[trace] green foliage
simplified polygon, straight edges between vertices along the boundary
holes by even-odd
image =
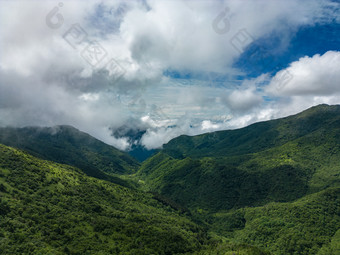
[[[339,218],[340,170],[339,166],[340,152],[340,106],[331,106],[321,105],[296,115],[277,120],[257,123],[242,129],[216,132],[193,137],[183,136],[172,140],[157,154],[144,162],[136,176],[144,181],[144,189],[157,192],[190,209],[192,213],[192,217],[203,221],[210,226],[209,230],[238,243],[245,243],[265,249],[277,254],[337,254],[339,235],[337,231],[340,227]]]
[[[340,156],[340,106],[321,106],[312,108],[300,114],[282,119],[259,123],[238,130],[224,131],[192,137],[184,137],[172,140],[165,149],[143,163],[137,175],[145,181],[145,189],[157,192],[193,210],[201,209],[214,212],[247,206],[260,206],[270,202],[284,202],[293,201],[305,195],[320,191],[329,187],[336,187],[340,185],[338,160]],[[190,157],[176,157],[169,148],[177,149]],[[223,149],[234,150],[230,155],[220,151],[220,145],[224,145]],[[207,154],[216,156],[206,156],[202,150],[207,150]],[[242,155],[243,148],[247,148],[246,153]],[[210,141],[210,137],[215,137],[214,140]],[[272,137],[269,133],[277,135]],[[258,151],[249,153],[254,150]],[[222,152],[223,156],[219,156]],[[198,159],[197,155],[201,155]]]
[[[99,171],[106,173],[117,173],[121,174],[126,173],[133,173],[138,169],[139,163],[127,154],[94,138],[89,135],[70,126],[57,126],[52,128],[29,127],[23,128],[0,128],[0,143],[9,146],[25,150],[35,156],[60,163],[72,165],[90,172]]]
[[[267,249],[275,254],[318,254],[339,254],[334,251],[340,247],[336,245],[339,236],[335,236],[340,227],[340,188],[330,188],[323,191],[307,196],[292,203],[271,203],[262,207],[246,208],[224,213],[214,214],[212,228],[219,233],[233,239],[235,241],[242,242]],[[239,222],[239,224],[230,224],[233,222]]]
[[[0,254],[205,254],[251,254],[255,255],[278,254],[299,254],[340,255],[340,170],[339,166],[340,152],[340,106],[321,105],[287,118],[258,123],[242,129],[216,132],[192,137],[184,136],[171,140],[160,152],[143,162],[137,173],[133,174],[138,164],[122,153],[70,127],[63,127],[55,134],[51,134],[51,130],[24,129],[20,130],[0,129],[0,138],[43,158],[77,166],[81,169],[37,159],[18,150],[0,145]],[[98,178],[109,180],[113,183],[86,176],[81,171]]]
[[[322,246],[322,247],[317,254],[320,255],[333,255],[340,254],[340,227],[338,230],[332,238],[330,242],[326,245]]]
[[[40,158],[74,166],[80,169],[85,173],[90,176],[105,180],[129,187],[135,186],[130,182],[125,181],[118,177],[117,174],[123,174],[135,172],[139,166],[139,163],[127,154],[94,138],[89,135],[69,126],[57,126],[52,128],[27,127],[25,128],[0,128],[0,143],[17,148],[22,149],[35,156]]]
[[[246,206],[253,206],[262,205],[272,201],[292,201],[306,194],[308,187],[307,185],[308,175],[301,167],[286,164],[268,167],[257,171],[249,171],[234,166],[230,164],[224,165],[226,163],[220,159],[206,158],[199,160],[187,158],[182,160],[172,158],[158,155],[158,157],[162,157],[163,161],[159,164],[153,164],[153,161],[149,161],[142,165],[140,177],[144,179],[146,187],[169,197],[177,202],[194,210],[201,208],[213,212]],[[149,170],[149,174],[143,174],[145,168]]]
[[[330,129],[339,128],[340,122],[340,105],[331,106],[325,105],[320,105],[311,108],[299,114],[284,118],[270,121],[256,123],[241,129],[221,131],[190,137],[188,136],[181,136],[171,140],[168,144],[164,145],[164,152],[175,158],[180,158],[189,157],[193,158],[212,157],[220,157],[236,155],[241,155],[258,152],[282,145],[290,141],[297,139],[313,132],[321,128],[329,130]]]
[[[192,253],[198,255],[212,255],[210,254],[219,255],[270,255],[271,253],[267,251],[265,251],[257,247],[256,247],[249,245],[244,244],[224,243],[219,242],[215,244],[203,247],[203,249],[197,252]]]
[[[199,249],[202,243],[207,241],[204,230],[175,210],[154,199],[152,194],[130,189],[84,175],[79,169],[38,159],[15,149],[0,145],[0,254],[171,254],[191,252]]]

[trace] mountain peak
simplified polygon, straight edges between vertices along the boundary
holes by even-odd
[[[173,156],[180,158],[184,156],[196,157],[197,156],[211,156],[239,155],[267,149],[272,147],[281,145],[292,139],[296,139],[322,128],[329,128],[337,126],[340,121],[340,105],[327,105],[323,104],[308,109],[300,113],[283,118],[255,123],[246,127],[240,129],[220,131],[194,136],[181,136],[171,140],[168,144],[164,145],[164,149]]]
[[[314,106],[303,111],[295,115],[301,117],[305,117],[309,115],[311,115],[323,113],[330,112],[328,113],[340,112],[340,105],[332,105],[324,104],[321,104]]]
[[[127,154],[93,137],[88,134],[68,125],[59,125],[52,127],[34,127],[14,128],[8,127],[4,128],[0,128],[0,143],[27,151],[35,156],[60,163],[70,164],[79,168],[90,175],[106,179],[105,174],[123,173],[132,173],[137,170],[139,163]]]

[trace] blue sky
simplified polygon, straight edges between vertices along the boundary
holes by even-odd
[[[277,70],[285,68],[292,62],[296,61],[300,58],[306,56],[312,57],[316,54],[323,54],[331,50],[336,51],[340,50],[340,23],[331,22],[333,23],[319,24],[311,26],[303,26],[296,31],[292,32],[288,35],[288,43],[282,47],[281,45],[280,34],[275,32],[260,38],[255,42],[235,61],[234,66],[244,71],[247,75],[247,77],[255,77],[265,72],[271,72],[275,74]],[[249,61],[252,52],[259,50],[261,47],[265,48],[269,53],[264,60],[256,59],[253,62]],[[259,63],[259,69],[254,69],[252,63]],[[268,65],[263,65],[263,63],[268,63]]]
[[[171,0],[99,1],[42,1],[1,1],[0,19],[0,55],[0,126],[50,126],[64,124],[72,125],[118,148],[127,150],[132,146],[129,137],[112,137],[113,130],[124,127],[127,133],[132,130],[146,130],[140,141],[132,141],[150,149],[160,147],[171,139],[182,134],[192,135],[218,130],[242,127],[256,122],[290,115],[321,103],[340,104],[340,20],[339,1],[325,0],[268,0],[251,1],[221,0],[211,1]]]

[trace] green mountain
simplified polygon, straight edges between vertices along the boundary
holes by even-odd
[[[0,128],[0,143],[9,146],[24,150],[35,156],[40,158],[74,166],[79,168],[89,175],[98,178],[117,182],[121,181],[117,177],[113,177],[112,174],[130,174],[136,171],[139,167],[139,163],[126,153],[119,150],[96,139],[89,135],[70,126],[57,126],[48,128],[35,127],[15,128],[8,127],[4,128]]]
[[[328,188],[323,191],[309,195],[290,203],[269,203],[264,206],[256,207],[247,207],[240,209],[217,213],[211,216],[209,220],[212,222],[211,228],[219,234],[237,242],[245,243],[265,249],[275,254],[302,254],[335,255],[340,254],[340,187],[335,188]]]
[[[320,105],[311,108],[299,114],[279,119],[256,123],[240,129],[214,132],[191,137],[183,135],[177,138],[171,140],[168,144],[164,145],[164,151],[168,154],[176,158],[190,157],[195,158],[208,157],[210,156],[215,157],[241,155],[263,151],[275,147],[283,145],[288,142],[312,133],[320,129],[339,127],[340,119],[339,115],[340,109],[340,105],[328,106],[330,105]]]
[[[293,201],[307,194],[323,190],[328,187],[336,187],[340,185],[338,160],[340,156],[340,106],[331,106],[321,105],[296,115],[281,119],[254,124],[245,128],[234,130],[216,132],[193,137],[185,136],[174,139],[164,146],[164,150],[144,162],[138,173],[139,177],[146,181],[147,187],[191,208],[208,210],[214,212],[221,210],[251,206],[263,205],[269,202],[284,202]]]
[[[340,248],[340,106],[319,105],[293,116],[275,120],[257,123],[241,129],[222,131],[190,137],[182,136],[172,140],[160,151],[139,165],[127,155],[71,127],[61,126],[56,130],[52,128],[28,128],[20,129],[4,128],[0,130],[0,141],[27,152],[0,145],[0,254],[186,254],[209,255],[214,254],[229,255],[294,254],[339,255]]]
[[[74,167],[36,158],[22,151],[0,144],[0,254],[134,254],[219,254],[219,252],[236,252],[243,254],[265,255],[269,253],[251,245],[223,242],[218,238],[208,237],[205,227],[200,226],[192,221],[187,214],[175,209],[171,202],[157,195],[125,187],[85,175],[82,171]]]
[[[141,254],[167,254],[182,253],[197,250],[206,239],[205,235],[201,227],[193,223],[189,219],[154,199],[152,195],[86,176],[77,168],[38,159],[15,149],[0,145],[0,254]]]
[[[192,137],[182,136],[174,139],[164,146],[163,150],[143,163],[136,177],[144,181],[144,190],[151,190],[171,199],[191,210],[194,216],[205,220],[210,226],[210,230],[229,238],[263,247],[276,254],[316,254],[321,248],[329,244],[340,225],[339,211],[340,179],[340,106],[321,105],[307,110],[299,114],[276,120],[257,123],[241,129],[215,132]],[[285,238],[291,238],[291,244],[284,243]],[[266,217],[262,216],[263,211],[269,212]],[[318,221],[323,216],[322,221]]]

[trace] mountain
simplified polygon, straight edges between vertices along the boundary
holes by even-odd
[[[135,172],[139,168],[139,163],[126,153],[119,150],[98,140],[87,134],[71,126],[56,126],[54,127],[36,127],[14,128],[10,127],[0,128],[0,143],[17,148],[22,149],[37,157],[57,162],[71,165],[79,168],[89,175],[97,178],[115,181],[120,181],[111,174],[130,174]]]
[[[143,181],[145,190],[157,192],[188,208],[194,216],[206,221],[211,231],[232,239],[263,247],[276,254],[315,254],[328,246],[332,239],[339,240],[335,236],[340,226],[339,212],[340,170],[339,166],[340,152],[340,106],[319,105],[296,115],[280,119],[257,123],[241,129],[222,131],[190,137],[182,136],[172,140],[158,153],[144,162],[135,177]],[[284,242],[288,239],[290,243]]]
[[[241,129],[216,132],[192,137],[184,136],[171,140],[162,151],[144,162],[137,174],[146,182],[148,188],[171,198],[178,202],[192,208],[213,211],[243,207],[263,205],[269,202],[285,202],[292,201],[310,193],[320,191],[327,187],[340,185],[338,162],[340,155],[340,106],[330,106],[322,105],[308,110],[296,115],[281,119],[257,123]]]
[[[227,156],[242,155],[261,151],[281,145],[309,134],[319,129],[328,127],[333,128],[339,126],[340,120],[339,114],[340,110],[340,105],[329,106],[327,105],[320,105],[311,108],[299,114],[280,119],[256,123],[240,129],[214,132],[191,137],[184,135],[177,138],[173,139],[167,144],[163,146],[166,153],[176,158],[182,158],[187,157],[198,158],[208,156],[216,157],[223,156]]]
[[[265,249],[275,254],[303,254],[334,255],[340,254],[340,187],[328,188],[322,191],[308,195],[291,203],[269,203],[264,206],[256,207],[247,207],[226,212],[220,212],[215,214],[209,219],[212,223],[211,229],[235,242],[245,243]]]
[[[149,194],[134,190],[86,176],[79,169],[72,167],[38,159],[15,149],[0,145],[0,232],[0,254],[100,254],[115,254],[119,253],[130,254],[170,254],[187,252],[197,250],[205,239],[203,230],[184,216],[157,201]]]
[[[206,229],[196,224],[183,212],[176,210],[160,197],[134,189],[125,188],[119,185],[87,176],[81,170],[74,167],[36,158],[22,151],[9,147],[0,144],[0,253],[5,255],[10,254],[154,254],[216,254],[220,251],[230,252],[232,251],[263,255],[270,254],[250,245],[226,243],[207,236]]]
[[[340,255],[340,166],[340,106],[318,105],[298,114],[279,119],[257,123],[241,129],[222,131],[190,137],[184,136],[173,139],[154,155],[144,161],[136,172],[138,162],[126,160],[129,156],[71,127],[46,128],[2,129],[1,136],[4,141],[21,146],[26,152],[0,144],[0,254],[196,254],[200,255],[221,254],[245,254],[250,255],[273,254],[278,255],[295,254]],[[84,175],[88,169],[114,179],[109,182]],[[105,164],[110,160],[121,166],[121,171]],[[59,164],[66,160],[74,166]],[[46,161],[42,159],[50,159],[57,162]]]

